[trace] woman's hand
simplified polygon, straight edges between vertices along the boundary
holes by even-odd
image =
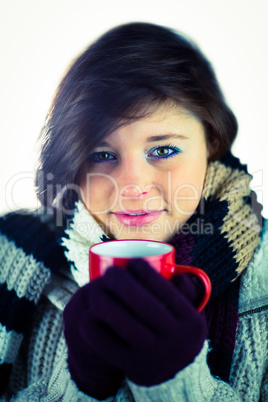
[[[137,384],[148,386],[163,382],[171,378],[179,371],[192,362],[202,348],[207,332],[206,322],[204,315],[198,313],[182,290],[182,286],[188,283],[192,293],[190,298],[194,299],[195,286],[187,276],[176,285],[163,278],[157,273],[143,260],[132,260],[126,269],[114,267],[107,270],[103,277],[97,279],[85,287],[86,299],[81,307],[84,311],[75,325],[83,328],[82,337],[103,360],[109,362],[110,367],[115,367],[125,373],[128,378]]]
[[[97,280],[81,288],[75,293],[66,307],[63,314],[64,318],[64,332],[68,349],[68,361],[70,373],[72,378],[76,383],[79,389],[85,393],[97,399],[102,400],[110,396],[115,395],[124,377],[123,372],[105,359],[95,349],[95,345],[92,344],[91,337],[93,321],[91,316],[91,312],[95,305],[91,303],[91,294],[97,291],[92,289],[100,287]]]

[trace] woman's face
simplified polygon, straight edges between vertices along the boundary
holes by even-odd
[[[207,159],[208,155],[204,127],[196,117],[181,107],[172,107],[162,106],[153,113],[146,117],[119,128],[104,139],[92,152],[89,156],[87,175],[83,180],[81,186],[83,201],[90,212],[101,225],[106,233],[114,239],[147,239],[161,241],[168,241],[189,218],[197,208],[201,197],[207,165]]]

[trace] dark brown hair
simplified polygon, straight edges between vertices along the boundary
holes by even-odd
[[[81,54],[69,69],[59,86],[42,132],[42,145],[40,157],[40,166],[36,175],[37,194],[43,204],[52,205],[57,195],[63,188],[67,189],[63,198],[66,206],[71,209],[80,192],[75,190],[81,180],[81,171],[89,154],[98,142],[122,124],[143,117],[154,106],[170,101],[182,106],[196,115],[202,122],[206,130],[211,159],[219,159],[230,149],[237,132],[237,124],[235,116],[226,104],[211,65],[195,44],[168,28],[148,23],[130,23],[115,28],[107,32]]]

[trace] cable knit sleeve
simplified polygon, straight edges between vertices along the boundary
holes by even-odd
[[[51,402],[55,401],[60,402],[81,401],[86,402],[99,402],[95,399],[85,394],[78,389],[75,383],[71,378],[67,365],[67,351],[65,347],[51,376],[49,383],[43,378],[33,384],[21,392],[11,400],[15,402],[26,402],[35,400],[41,402]],[[102,402],[110,402],[114,401],[114,398],[109,398]]]
[[[163,402],[180,401],[194,402],[223,401],[241,401],[239,394],[226,383],[213,377],[210,373],[206,360],[208,349],[208,342],[206,341],[203,348],[192,364],[191,364],[181,371],[172,379],[164,383],[155,386],[149,387],[138,386],[130,381],[128,382],[132,392],[136,401],[153,402],[159,401]]]
[[[23,339],[24,334],[31,322],[34,306],[39,299],[45,285],[49,280],[50,272],[42,263],[37,261],[32,255],[26,255],[22,248],[17,248],[15,243],[11,241],[4,235],[0,235],[0,363],[1,393],[3,392],[11,371],[12,365],[14,362]]]
[[[242,320],[239,330],[239,336],[245,337],[245,342],[241,341],[234,357],[234,362],[231,382],[228,384],[212,376],[206,362],[206,358],[208,349],[208,342],[206,342],[202,350],[193,363],[180,372],[172,379],[164,383],[151,387],[144,387],[138,386],[130,381],[129,384],[136,401],[153,402],[159,401],[164,402],[178,401],[197,402],[240,401],[247,401],[254,402],[268,400],[268,370],[267,361],[268,339],[267,335],[268,331],[268,319],[266,312],[253,314],[252,316]]]
[[[62,249],[57,243],[54,232],[49,227],[46,223],[41,222],[38,212],[34,213],[22,211],[8,214],[0,218],[0,396],[4,393],[10,377],[13,365],[20,349],[25,334],[29,332],[32,326],[33,313],[47,283],[49,282],[51,274],[51,269],[56,269],[66,263]],[[21,382],[18,387],[24,386],[21,384],[27,384],[26,374],[24,371],[21,376]]]

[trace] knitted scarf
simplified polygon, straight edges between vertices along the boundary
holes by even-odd
[[[233,351],[235,346],[235,336],[238,318],[239,277],[246,268],[253,255],[255,249],[259,243],[262,223],[260,212],[253,193],[249,186],[251,178],[245,166],[229,153],[220,161],[211,162],[208,167],[205,180],[203,194],[199,206],[194,214],[169,243],[175,247],[177,263],[196,266],[208,273],[212,283],[212,293],[211,298],[205,310],[209,329],[209,337],[211,345],[208,361],[212,374],[228,382]],[[62,241],[66,249],[65,255],[69,261],[73,261],[72,273],[77,282],[81,286],[88,282],[88,250],[91,245],[108,239],[105,234],[88,212],[82,203],[78,201],[73,220]]]

